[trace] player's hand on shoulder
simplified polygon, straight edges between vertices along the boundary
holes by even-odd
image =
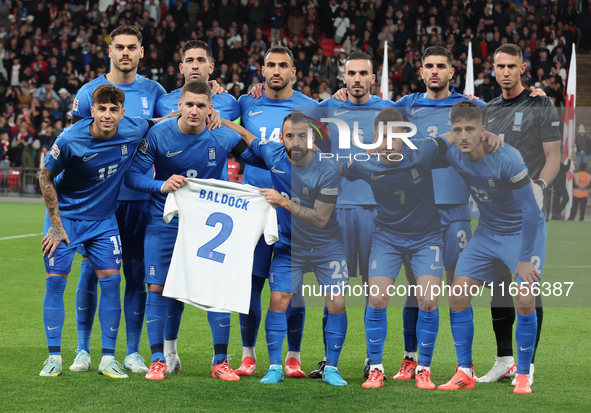
[[[215,80],[209,80],[208,83],[209,85],[212,89],[212,93],[218,95],[216,94],[229,93]]]
[[[485,149],[488,154],[492,152],[496,153],[499,148],[504,148],[504,141],[498,136],[490,132],[485,131],[482,141],[485,142]]]
[[[179,175],[173,175],[167,179],[164,183],[161,189],[161,193],[166,193],[175,192],[183,186],[189,183],[186,177]]]
[[[519,261],[517,267],[515,271],[515,277],[520,276],[523,281],[530,287],[535,283],[540,281],[541,277],[535,267],[534,263],[530,262],[525,262]]]
[[[530,97],[543,97],[548,95],[540,88],[535,88],[534,86],[530,86],[530,89],[532,93],[531,92]]]
[[[212,111],[207,120],[207,128],[210,130],[214,130],[220,127],[221,125],[221,121],[218,110],[212,109]]]
[[[342,88],[340,89],[332,95],[332,98],[338,100],[342,102],[346,102],[347,100],[347,90],[346,88]]]
[[[253,98],[258,99],[262,97],[263,95],[264,88],[264,84],[263,83],[259,83],[255,85],[254,85],[250,91],[249,90],[248,95],[251,95]]]
[[[263,194],[267,203],[275,207],[279,207],[283,206],[284,203],[288,200],[282,196],[279,192],[273,189],[267,188],[261,188],[263,189],[259,189],[259,192]]]
[[[64,242],[69,247],[70,242],[67,234],[61,224],[58,226],[52,225],[45,236],[42,241],[42,245],[43,257],[48,256],[48,259],[52,257],[55,251],[61,242]]]
[[[473,94],[464,94],[464,98],[465,97],[470,100],[475,101],[481,101],[483,100],[479,97]]]

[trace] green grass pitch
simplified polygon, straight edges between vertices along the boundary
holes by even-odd
[[[40,378],[38,374],[47,355],[42,319],[42,304],[45,288],[45,272],[40,250],[41,235],[4,239],[21,235],[38,234],[43,230],[44,204],[0,203],[0,273],[3,285],[0,291],[0,345],[1,411],[303,411],[500,412],[591,412],[591,355],[590,290],[584,281],[591,276],[590,223],[549,221],[545,281],[576,281],[572,293],[580,297],[572,302],[564,298],[560,307],[546,306],[542,337],[536,361],[534,393],[530,395],[514,395],[508,381],[490,384],[477,384],[475,390],[452,392],[420,391],[410,382],[387,380],[382,389],[362,389],[362,371],[365,355],[365,337],[363,325],[363,307],[348,308],[349,328],[339,367],[349,386],[335,389],[319,380],[305,379],[288,379],[277,385],[263,385],[259,383],[269,365],[264,336],[264,313],[257,345],[258,371],[253,377],[245,377],[235,384],[211,378],[212,341],[205,312],[186,306],[179,338],[179,352],[182,362],[182,371],[159,382],[148,381],[138,374],[130,374],[129,380],[115,380],[96,374],[100,356],[100,330],[97,316],[91,343],[93,365],[90,372],[72,373],[67,369],[75,357],[76,341],[74,297],[81,258],[76,257],[65,294],[66,316],[62,347],[64,374],[56,378]],[[494,362],[495,347],[489,308],[475,307],[475,328],[474,355],[476,374],[485,374]],[[442,307],[438,340],[432,366],[433,382],[438,385],[447,382],[453,374],[456,363],[447,309]],[[303,371],[310,372],[323,357],[321,331],[322,308],[308,308],[302,350]],[[402,355],[401,307],[388,309],[389,334],[384,353],[384,365],[389,378],[397,371]],[[230,364],[236,369],[240,364],[241,348],[238,317],[233,315],[229,353],[236,353]],[[125,355],[125,336],[121,333],[117,344],[117,358],[121,363]],[[145,328],[140,352],[148,361],[150,353]],[[269,294],[267,286],[263,299],[263,308],[268,307]]]

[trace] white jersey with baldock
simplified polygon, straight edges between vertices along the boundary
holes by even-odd
[[[254,250],[260,236],[264,234],[266,243],[270,245],[278,240],[277,218],[275,208],[268,204],[262,194],[254,186],[231,183],[212,179],[189,179],[189,184],[168,195],[164,209],[163,219],[168,223],[178,212],[179,220],[179,230],[163,294],[208,311],[225,312],[237,312],[248,314],[249,310],[251,286],[251,272]]]

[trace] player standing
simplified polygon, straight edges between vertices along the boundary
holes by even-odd
[[[259,99],[249,95],[241,96],[238,102],[240,106],[242,124],[249,132],[263,140],[279,141],[283,118],[295,108],[316,108],[318,103],[290,87],[290,82],[296,71],[292,51],[285,47],[277,46],[269,49],[265,55],[262,71],[266,84],[263,96]],[[249,376],[256,371],[256,362],[255,345],[261,318],[261,294],[266,278],[268,277],[273,247],[266,244],[262,237],[255,251],[253,271],[251,301],[251,312],[247,315],[240,314],[240,321],[243,345],[242,366],[235,372],[239,375]],[[301,368],[300,352],[305,316],[305,303],[302,296],[294,295],[287,312],[288,334],[287,332],[288,350],[286,361],[287,377],[306,377]],[[243,183],[262,188],[272,188],[271,172],[247,165],[244,170]]]
[[[146,231],[145,247],[148,253],[146,261],[148,293],[146,305],[146,322],[149,342],[152,352],[152,363],[146,379],[163,380],[168,367],[164,352],[164,332],[167,321],[170,298],[164,297],[162,293],[178,232],[178,217],[166,224],[162,218],[167,193],[174,191],[186,183],[188,178],[220,178],[229,152],[241,160],[263,166],[242,141],[239,135],[225,128],[212,131],[206,129],[206,120],[212,110],[211,100],[212,94],[211,89],[203,80],[193,80],[184,85],[179,104],[182,116],[161,122],[158,128],[148,134],[140,146],[125,178],[125,183],[132,188],[151,194],[149,222]],[[229,316],[227,325],[211,322],[211,316],[219,313],[208,313],[214,344],[213,377],[231,381],[240,380],[228,364],[227,350],[229,338]],[[155,179],[146,176],[146,171],[150,171],[154,166],[156,171]]]
[[[212,52],[207,43],[199,40],[190,40],[185,43],[182,49],[182,61],[179,65],[179,70],[183,75],[186,83],[193,79],[200,79],[207,82],[214,68]],[[184,308],[184,303],[177,300],[169,300],[169,306],[168,317],[165,332],[164,352],[168,369],[167,374],[180,370],[181,364],[177,351],[177,339],[182,315]],[[213,108],[218,111],[221,118],[233,121],[240,117],[240,109],[236,100],[233,96],[227,93],[212,94]],[[178,105],[182,92],[182,87],[159,98],[154,112],[157,117],[163,117],[178,110]],[[221,325],[229,327],[230,323],[230,313],[208,313],[208,319],[211,325]],[[221,179],[228,180],[227,165],[222,171]]]
[[[506,265],[515,275],[515,283],[519,286],[515,300],[518,314],[515,334],[518,351],[518,360],[515,393],[532,393],[528,376],[535,346],[537,326],[534,291],[543,274],[546,240],[546,223],[544,215],[538,206],[527,168],[518,150],[507,145],[496,153],[486,154],[481,138],[485,130],[481,110],[472,102],[464,101],[453,106],[451,114],[453,142],[457,145],[450,147],[445,156],[448,162],[458,170],[478,205],[481,214],[478,226],[472,238],[459,259],[449,299],[451,328],[458,361],[458,371],[447,384],[439,386],[439,390],[454,390],[475,388],[472,367],[472,345],[474,334],[473,312],[470,305],[473,287],[499,281],[499,270]]]
[[[347,89],[347,99],[344,103],[336,99],[325,99],[320,105],[320,111],[323,118],[336,118],[347,123],[351,132],[356,121],[359,125],[360,141],[369,144],[373,140],[374,122],[376,116],[383,108],[392,106],[391,102],[370,94],[371,85],[375,82],[372,58],[364,52],[352,52],[346,60],[343,82]],[[371,246],[371,240],[376,212],[376,203],[370,187],[366,182],[360,181],[352,182],[341,178],[342,190],[335,208],[338,220],[341,225],[341,235],[345,248],[350,276],[361,275],[363,284],[367,283],[369,258]],[[340,142],[338,129],[334,123],[329,123],[331,134],[331,143],[330,152],[341,160],[366,151],[352,143],[350,149],[340,148]],[[317,369],[310,373],[310,377],[315,378],[321,377],[326,362],[326,358],[318,364]],[[369,377],[369,359],[365,358],[365,377]],[[323,330],[326,325],[328,314],[325,308],[323,319]]]
[[[295,112],[284,117],[279,143],[260,139],[238,125],[225,123],[239,132],[249,146],[265,163],[271,172],[272,185],[260,190],[270,204],[277,207],[280,232],[280,238],[274,251],[269,277],[271,300],[265,322],[266,336],[271,368],[260,383],[273,384],[283,381],[282,360],[283,343],[288,327],[286,313],[293,294],[302,295],[303,274],[311,267],[324,293],[328,317],[326,325],[327,358],[322,380],[334,386],[348,385],[341,377],[337,367],[347,330],[347,318],[343,291],[348,281],[348,272],[345,252],[339,236],[340,228],[334,209],[340,190],[340,177],[337,165],[331,159],[321,159],[319,154],[312,152],[307,146],[307,135],[310,119],[299,112]]]
[[[101,297],[98,309],[101,327],[102,357],[98,372],[113,378],[128,378],[114,357],[121,313],[120,290],[120,275],[121,251],[119,232],[115,217],[116,201],[124,174],[140,141],[149,128],[148,123],[140,118],[123,117],[125,96],[121,90],[110,85],[101,85],[95,89],[92,95],[91,117],[82,120],[66,130],[59,136],[45,160],[45,165],[40,176],[40,185],[47,207],[44,229],[43,252],[47,274],[45,298],[43,304],[43,317],[50,357],[46,361],[40,376],[56,376],[62,374],[61,339],[65,316],[63,295],[76,248],[84,244],[101,286]],[[91,366],[89,357],[87,370]]]
[[[139,352],[139,347],[143,324],[146,298],[144,279],[144,236],[148,213],[149,195],[133,191],[122,184],[118,200],[116,215],[122,244],[124,277],[126,281],[124,297],[124,312],[126,324],[127,354],[123,366],[133,372],[144,373],[148,371]],[[96,87],[105,84],[113,84],[125,92],[127,104],[125,108],[128,116],[138,116],[147,119],[152,118],[157,99],[166,93],[161,84],[137,75],[138,62],[143,58],[142,33],[134,26],[120,26],[111,32],[111,44],[109,48],[109,56],[112,60],[112,72],[99,77],[83,86],[77,93],[73,105],[72,113],[74,122],[90,115],[91,97]],[[87,371],[90,367],[90,339],[97,301],[97,276],[83,248],[77,251],[83,255],[80,277],[76,292],[76,316],[78,339],[77,357],[69,369],[73,371]],[[152,176],[152,172],[147,173]]]
[[[494,66],[497,81],[502,88],[502,95],[489,102],[483,112],[483,122],[487,130],[501,137],[519,151],[528,169],[530,177],[534,180],[534,190],[539,207],[547,214],[549,197],[548,185],[552,183],[560,168],[561,145],[559,131],[559,117],[552,101],[547,97],[531,98],[531,92],[522,86],[520,78],[526,67],[521,50],[517,45],[504,44],[495,51]],[[515,364],[513,356],[512,337],[513,325],[515,321],[515,312],[512,296],[505,291],[504,297],[498,285],[504,281],[507,289],[511,279],[511,273],[505,268],[499,282],[495,283],[491,305],[491,311],[497,346],[497,354],[495,364],[487,374],[479,378],[477,382],[495,382],[505,377],[509,377],[515,374]],[[530,370],[530,383],[533,383],[534,362],[543,322],[543,310],[540,294],[536,297],[537,333],[534,353]]]

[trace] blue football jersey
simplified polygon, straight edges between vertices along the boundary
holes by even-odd
[[[136,80],[130,84],[112,84],[125,92],[125,100],[124,107],[126,111],[125,116],[136,116],[148,119],[153,118],[157,100],[163,95],[166,94],[166,90],[158,83],[140,75],[136,75]],[[76,94],[73,104],[72,115],[84,118],[91,116],[92,94],[98,85],[110,84],[105,75],[103,75],[84,85]],[[149,200],[149,195],[130,190],[122,182],[122,186],[118,200],[122,201],[139,200]],[[152,171],[148,171],[147,176],[153,177]]]
[[[199,135],[188,135],[181,132],[178,126],[178,117],[165,120],[154,126],[142,141],[132,162],[125,180],[128,186],[151,194],[150,201],[151,224],[167,225],[162,218],[164,206],[167,195],[160,192],[161,187],[168,178],[175,174],[184,176],[188,178],[215,179],[220,179],[227,157],[242,140],[239,134],[223,126],[213,131],[206,129]],[[264,164],[247,148],[237,158],[244,162],[254,163],[264,168]],[[145,172],[155,167],[156,173],[154,180],[146,177]],[[178,219],[174,218],[171,222],[173,226],[178,226]]]
[[[334,156],[334,160],[338,163],[346,162],[359,153],[363,153],[367,151],[356,146],[353,140],[354,122],[358,122],[359,134],[360,141],[366,144],[372,143],[373,139],[375,118],[383,108],[392,107],[392,102],[372,95],[367,103],[361,105],[355,104],[348,100],[344,102],[334,99],[323,100],[320,105],[322,117],[327,118],[336,118],[347,123],[350,131],[350,149],[341,148],[337,125],[331,122],[327,122],[331,136],[331,152]],[[352,181],[342,178],[342,193],[337,200],[337,207],[348,208],[363,206],[375,206],[376,204],[373,194],[369,185],[362,180]]]
[[[370,185],[377,203],[377,216],[375,220],[375,224],[397,233],[417,235],[423,235],[429,232],[440,231],[440,217],[434,201],[433,183],[431,171],[431,164],[438,155],[440,150],[438,143],[432,138],[418,139],[413,141],[417,149],[413,150],[405,145],[403,149],[403,160],[395,166],[389,166],[376,158],[365,161],[353,160],[343,166],[342,171],[345,178],[352,181],[362,179]]]
[[[334,201],[335,203],[341,191],[341,182],[339,170],[337,164],[330,159],[320,159],[319,153],[314,153],[309,164],[303,168],[292,165],[288,158],[283,144],[267,140],[255,139],[251,145],[252,151],[264,161],[271,174],[273,188],[287,198],[304,207],[314,209],[314,204],[316,200],[329,203]],[[325,245],[336,240],[340,230],[334,209],[325,228],[319,229],[311,226],[290,214],[282,208],[277,208],[280,228],[280,238],[285,242],[291,241],[292,245],[310,248]]]
[[[451,94],[448,98],[437,100],[429,99],[426,93],[418,93],[407,95],[395,102],[395,106],[409,121],[417,126],[417,134],[414,138],[436,137],[450,131],[451,127],[450,111],[451,107],[460,101],[468,99],[450,88]],[[451,204],[462,204],[467,205],[470,195],[462,180],[453,168],[433,169],[433,180],[436,204],[440,205]],[[479,101],[473,101],[482,108],[486,103]]]
[[[221,118],[232,121],[237,120],[240,116],[240,111],[238,103],[234,97],[227,93],[222,93],[212,95],[212,103],[215,110],[219,112]],[[178,101],[180,100],[182,91],[182,87],[164,95],[159,98],[156,104],[155,117],[163,117],[173,112],[178,110]]]
[[[117,132],[112,138],[107,140],[94,138],[90,133],[90,125],[95,119],[86,118],[65,129],[58,137],[45,160],[46,167],[53,173],[58,175],[54,181],[58,197],[60,214],[71,219],[94,220],[102,220],[114,216],[117,198],[124,175],[132,160],[136,149],[149,128],[149,124],[145,119],[125,116],[119,123]]]
[[[507,234],[515,234],[522,230],[523,211],[515,198],[511,184],[516,183],[527,177],[528,171],[521,155],[516,149],[506,143],[504,148],[500,148],[496,153],[486,154],[482,160],[472,163],[459,149],[456,145],[451,146],[446,154],[446,159],[454,167],[466,184],[480,211],[479,227],[496,233]],[[541,218],[543,214],[539,211]]]
[[[310,108],[310,110],[315,110],[319,107],[317,102],[294,90],[293,94],[290,98],[282,100],[272,100],[263,95],[261,98],[257,99],[249,95],[244,95],[239,98],[238,102],[240,107],[241,119],[242,123],[247,130],[254,135],[264,140],[279,141],[283,120],[294,109]],[[262,188],[271,188],[271,179],[269,171],[256,168],[247,165],[244,170],[243,183]]]

